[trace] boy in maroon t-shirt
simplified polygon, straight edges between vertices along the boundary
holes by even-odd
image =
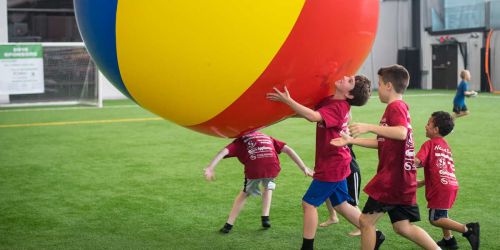
[[[215,176],[215,167],[222,158],[236,157],[244,166],[245,179],[243,191],[240,191],[233,204],[233,206],[227,221],[220,232],[229,234],[239,213],[243,207],[246,200],[250,195],[261,195],[259,184],[264,187],[264,191],[262,195],[262,217],[261,215],[262,226],[267,229],[271,226],[269,219],[269,215],[272,196],[272,192],[276,185],[274,180],[278,175],[281,169],[278,155],[282,152],[286,153],[298,166],[303,171],[306,176],[312,176],[314,172],[307,168],[301,159],[295,152],[295,151],[284,143],[260,132],[251,132],[236,139],[217,154],[205,170],[205,176],[208,181],[214,180]]]
[[[349,143],[365,147],[378,149],[379,162],[376,174],[366,186],[364,190],[369,196],[359,220],[361,225],[361,231],[362,249],[378,249],[385,237],[376,228],[377,222],[387,211],[395,232],[425,248],[434,250],[440,248],[425,231],[411,222],[420,221],[419,209],[416,200],[416,169],[414,165],[414,149],[411,124],[408,105],[402,100],[403,94],[408,85],[409,77],[408,71],[401,65],[392,65],[378,70],[379,80],[379,98],[382,103],[388,103],[379,125],[356,123],[349,126],[352,138],[346,135],[331,141],[333,145],[342,147]],[[357,136],[369,132],[376,134],[378,138],[356,138]]]
[[[452,235],[451,230],[462,233],[467,239],[474,250],[479,248],[480,240],[480,228],[479,223],[469,223],[465,225],[448,218],[448,210],[452,207],[457,195],[458,187],[458,183],[456,179],[454,164],[450,147],[444,138],[447,135],[453,130],[454,124],[452,116],[448,112],[439,111],[432,114],[425,127],[426,135],[430,140],[426,141],[422,146],[415,159],[415,163],[417,167],[424,167],[424,172],[425,180],[418,181],[418,187],[425,186],[426,198],[428,202],[429,214],[429,220],[432,225],[442,228],[443,232],[443,239],[437,242],[438,246],[448,249],[458,249],[457,240]]]
[[[351,154],[348,147],[335,147],[329,144],[330,140],[341,136],[341,132],[346,132],[350,114],[350,105],[361,106],[366,103],[371,93],[371,82],[364,76],[347,76],[335,82],[336,91],[334,95],[324,98],[313,110],[298,103],[292,99],[286,87],[282,93],[274,87],[275,92],[266,94],[269,100],[283,102],[292,108],[298,116],[303,117],[309,121],[317,123],[316,130],[316,149],[314,174],[312,183],[303,198],[302,204],[304,211],[304,225],[302,249],[313,249],[314,239],[318,222],[317,207],[329,199],[335,209],[358,229],[360,210],[346,202],[353,199],[348,194],[346,178],[350,173]]]

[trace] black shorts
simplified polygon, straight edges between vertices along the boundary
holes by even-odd
[[[347,182],[348,192],[352,199],[347,202],[353,206],[358,206],[359,204],[359,199],[361,183],[361,177],[359,168],[357,163],[354,157],[351,161],[350,166],[351,174],[346,178]]]
[[[417,204],[413,205],[399,205],[387,204],[381,203],[377,201],[370,197],[369,197],[363,209],[362,213],[364,214],[383,213],[387,212],[389,215],[392,224],[399,221],[408,220],[411,222],[415,222],[420,221],[420,216],[419,209]]]
[[[465,104],[462,106],[456,105],[454,104],[453,108],[453,112],[457,114],[461,113],[459,112],[464,112],[468,110],[466,105]]]

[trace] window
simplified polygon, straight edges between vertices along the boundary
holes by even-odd
[[[8,22],[8,32],[9,42],[82,42],[76,23],[73,6],[73,0],[7,0]]]
[[[483,28],[485,27],[485,8],[486,0],[429,0],[426,2],[427,6],[427,27],[433,32],[474,29]]]

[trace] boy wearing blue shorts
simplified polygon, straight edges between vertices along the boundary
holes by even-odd
[[[302,204],[304,212],[303,245],[301,249],[313,249],[315,235],[318,223],[317,208],[329,198],[335,210],[359,229],[359,222],[360,210],[347,203],[353,199],[349,196],[346,179],[350,173],[351,155],[347,146],[337,147],[330,145],[330,140],[340,137],[342,132],[347,133],[350,109],[350,105],[361,106],[366,103],[371,93],[371,82],[364,76],[347,76],[335,82],[336,91],[334,95],[325,98],[313,110],[298,103],[292,99],[286,87],[283,93],[274,87],[275,92],[266,94],[269,100],[283,102],[295,111],[297,115],[317,124],[316,135],[316,145],[315,166],[313,180],[303,199]]]

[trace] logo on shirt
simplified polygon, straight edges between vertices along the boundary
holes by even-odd
[[[413,136],[411,128],[409,128],[407,138],[405,144],[405,150],[404,165],[404,169],[408,171],[416,170],[416,166],[414,164],[414,159],[415,155],[414,148],[414,143]]]

